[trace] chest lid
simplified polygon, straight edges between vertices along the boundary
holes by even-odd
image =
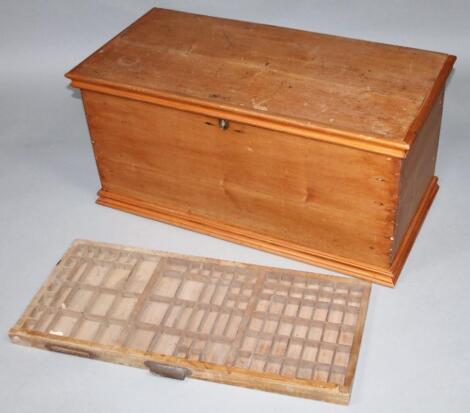
[[[188,376],[214,381],[340,403],[347,403],[350,397],[369,298],[370,284],[358,280],[202,258],[190,257],[86,241],[76,241],[66,253],[20,319],[10,331],[11,341],[54,351],[139,367],[148,367],[152,372],[169,377],[183,379]]]
[[[402,157],[410,145],[451,71],[455,57],[444,54],[303,31],[205,16],[154,8],[72,70],[66,74],[75,86],[218,116],[315,138]]]

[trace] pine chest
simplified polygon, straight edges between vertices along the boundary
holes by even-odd
[[[446,81],[456,57],[444,54],[294,30],[154,8],[65,75],[81,91],[102,187],[98,203],[350,274],[393,287],[439,186],[434,173]]]

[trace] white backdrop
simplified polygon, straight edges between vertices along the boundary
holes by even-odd
[[[325,1],[302,0],[292,1],[194,1],[92,0],[2,1],[0,5],[0,405],[5,412],[129,412],[296,411],[335,412],[344,408],[319,402],[194,380],[178,382],[149,375],[146,371],[55,354],[10,344],[6,334],[73,238],[84,238],[189,254],[306,270],[319,270],[311,266],[95,205],[94,200],[99,183],[79,95],[71,93],[63,74],[154,5],[211,15],[260,22],[445,52],[459,56],[448,88],[437,167],[441,188],[395,290],[374,286],[349,412],[469,412],[470,400],[470,273],[469,181],[470,177],[469,111],[470,93],[470,2],[453,0]]]

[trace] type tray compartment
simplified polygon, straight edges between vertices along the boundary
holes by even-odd
[[[362,281],[330,276],[131,248],[80,240],[73,243],[9,334],[13,342],[64,353],[146,368],[158,374],[175,378],[191,377],[344,404],[349,402],[370,293],[370,284]]]

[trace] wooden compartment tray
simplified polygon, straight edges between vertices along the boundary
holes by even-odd
[[[73,243],[9,334],[12,342],[64,353],[145,368],[164,376],[182,379],[186,376],[332,402],[346,404],[350,398],[370,293],[370,284],[358,280],[203,258],[199,258],[79,240]]]

